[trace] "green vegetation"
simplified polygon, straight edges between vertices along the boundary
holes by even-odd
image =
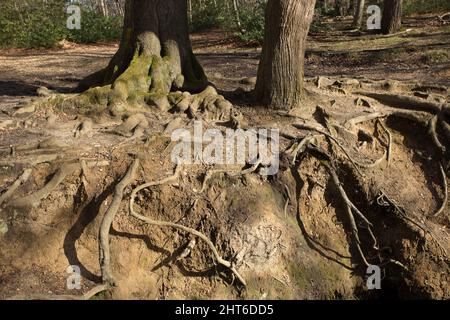
[[[433,13],[446,12],[450,11],[450,0],[404,0],[404,14],[408,15],[415,14]]]
[[[265,11],[266,3],[262,2],[258,4],[253,8],[244,7],[241,11],[241,18],[242,28],[244,32],[237,33],[238,37],[244,42],[251,43],[262,44],[264,37],[265,15]]]
[[[0,47],[6,48],[11,47],[24,47],[28,48],[45,47],[47,48],[54,47],[62,40],[66,40],[79,43],[87,43],[107,41],[111,41],[119,39],[122,31],[122,17],[115,16],[111,17],[104,16],[81,5],[81,30],[70,30],[66,27],[67,19],[69,16],[66,12],[66,2],[59,0],[36,0],[31,3],[25,2],[19,4],[15,1],[9,0],[3,0],[0,4]]]
[[[118,40],[122,32],[123,11],[115,13],[110,9],[107,14],[99,9],[98,5],[91,5],[97,1],[78,0],[82,11],[81,16],[81,30],[70,30],[65,26],[69,16],[66,12],[67,0],[37,0],[33,1],[19,0],[1,0],[0,5],[0,48],[17,47],[55,47],[62,40],[80,43],[106,42]],[[264,37],[264,27],[266,0],[242,0],[236,1],[237,7],[233,7],[233,0],[224,0],[208,1],[192,0],[189,12],[190,30],[196,32],[215,28],[219,28],[235,33],[236,37],[246,43],[254,45],[261,45]],[[450,11],[450,0],[404,0],[404,15],[430,13],[440,13]],[[334,7],[329,5],[325,8],[322,1],[318,1],[314,18],[311,28],[311,32],[324,31],[331,27],[323,23],[325,17],[330,17],[336,15]],[[382,1],[370,0],[367,4],[378,4]]]
[[[422,56],[422,62],[429,64],[432,63],[444,63],[450,61],[450,54],[448,51],[440,50],[433,50],[431,51],[425,52]]]

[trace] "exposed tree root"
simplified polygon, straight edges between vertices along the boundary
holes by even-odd
[[[378,119],[377,123],[381,126],[386,133],[388,137],[387,146],[386,157],[388,167],[389,166],[392,154],[392,135],[391,133],[383,123],[383,122]]]
[[[223,96],[219,95],[214,87],[208,86],[205,90],[200,93],[192,95],[188,92],[180,92],[170,93],[169,100],[174,107],[174,111],[180,113],[185,113],[192,118],[193,118],[199,113],[209,120],[229,120],[231,116],[231,112],[232,104],[226,100]]]
[[[358,165],[349,154],[347,151],[338,140],[330,134],[320,129],[315,126],[306,124],[294,124],[294,128],[295,127],[299,129],[303,129],[315,131],[325,136],[333,141],[343,152],[347,158],[351,163],[354,167],[357,172],[362,176],[364,176],[360,170],[359,169]]]
[[[440,126],[443,130],[447,138],[447,141],[450,141],[450,124],[448,124],[445,120],[443,114],[440,118],[439,116],[439,124]]]
[[[442,154],[444,154],[446,150],[445,146],[441,143],[437,134],[436,129],[438,118],[438,116],[433,116],[435,117],[432,117],[429,123],[429,127],[428,131],[430,135],[432,140],[436,147],[440,150]]]
[[[116,285],[111,268],[109,240],[109,234],[111,226],[116,214],[119,209],[123,196],[124,189],[135,180],[136,173],[139,165],[139,161],[135,160],[128,170],[126,174],[116,186],[114,195],[112,201],[103,218],[99,233],[100,265],[103,283],[104,283],[113,287]]]
[[[332,160],[330,156],[323,150],[312,145],[305,141],[309,150],[314,156],[316,152],[321,155],[320,156],[321,163],[327,168],[331,176],[332,180],[334,184],[338,190],[342,200],[346,208],[347,216],[349,220],[353,236],[355,240],[355,244],[360,255],[362,261],[366,267],[370,266],[361,247],[361,242],[359,236],[359,232],[357,227],[355,218],[352,211],[354,211],[357,215],[365,224],[369,234],[373,241],[373,249],[378,250],[377,241],[371,229],[372,224],[358,208],[351,202],[342,186],[337,174],[330,163]]]
[[[287,214],[289,203],[291,197],[289,187],[286,185],[285,184],[285,189],[287,193],[287,196],[284,208],[284,217],[287,218]]]
[[[362,261],[367,268],[369,265],[361,247],[361,243],[358,230],[355,219],[353,215],[352,209],[361,217],[366,224],[369,231],[372,224],[368,221],[365,217],[353,204],[348,198],[345,191],[342,187],[338,177],[334,169],[330,165],[326,165],[334,183],[339,192],[342,199],[346,207],[346,211],[351,227],[353,236],[355,240],[355,244],[360,255]],[[376,240],[374,246],[376,248]],[[372,232],[369,233],[373,236]]]
[[[431,238],[438,246],[441,250],[444,255],[447,255],[447,251],[445,247],[437,240],[433,233],[428,226],[420,222],[410,218],[398,204],[392,199],[382,190],[380,190],[380,194],[377,198],[378,205],[388,207],[393,207],[394,211],[399,218],[404,220],[408,222],[418,228],[424,232],[424,234],[428,234]]]
[[[441,174],[444,188],[443,187],[444,194],[444,198],[442,204],[435,214],[433,214],[432,217],[436,217],[440,215],[444,210],[446,207],[448,200],[448,187],[445,170],[444,169],[442,165],[443,164],[439,164]]]
[[[386,115],[380,112],[373,112],[366,115],[364,115],[358,116],[348,120],[344,123],[344,127],[348,129],[352,128],[353,127],[358,124],[369,121],[378,119],[386,116]]]
[[[8,205],[14,208],[21,209],[25,209],[34,208],[38,207],[42,199],[46,198],[66,177],[82,167],[79,162],[77,163],[64,163],[55,173],[51,179],[44,187],[37,191],[27,196],[11,201]],[[92,162],[87,165],[90,166],[104,166],[105,163],[96,162]]]
[[[1,160],[0,162],[0,166],[12,166],[15,164],[21,164],[33,166],[43,163],[49,163],[54,161],[58,158],[58,154],[45,154],[43,155],[37,155],[27,156],[20,159],[13,158],[15,159]]]
[[[246,287],[246,282],[236,269],[233,262],[228,261],[223,259],[218,252],[211,240],[202,233],[194,229],[177,224],[169,222],[163,221],[153,220],[145,216],[138,214],[134,209],[134,204],[135,198],[138,192],[146,188],[153,186],[164,184],[177,180],[179,176],[182,167],[178,165],[173,175],[158,181],[146,183],[134,189],[130,197],[130,204],[129,202],[130,213],[132,216],[148,224],[163,227],[169,227],[182,230],[183,231],[194,235],[200,238],[207,243],[212,251],[217,262],[227,268],[231,270],[232,272],[239,280]],[[139,161],[136,160],[135,163]]]
[[[28,180],[32,172],[32,169],[25,169],[21,176],[9,187],[7,191],[3,193],[0,197],[0,206],[12,196],[17,189],[19,187]]]
[[[42,294],[20,295],[16,295],[8,298],[5,300],[54,300],[58,301],[69,300],[89,300],[96,295],[104,291],[109,290],[109,286],[102,284],[97,286],[96,286],[83,295],[79,296],[73,295],[46,295]]]
[[[118,134],[128,138],[138,136],[142,134],[144,130],[148,128],[149,124],[144,114],[138,113],[139,114],[134,114],[130,116],[120,125],[114,129],[114,132]]]
[[[257,170],[258,167],[261,163],[261,159],[258,159],[252,166],[247,169],[238,170],[236,171],[232,171],[228,169],[212,169],[207,171],[204,178],[202,185],[202,187],[199,193],[203,193],[206,189],[207,182],[212,178],[215,174],[226,173],[231,176],[235,176],[244,175],[251,173]]]
[[[423,111],[428,112],[434,114],[438,114],[442,109],[442,104],[413,97],[409,96],[405,96],[396,94],[378,93],[370,92],[357,92],[356,94],[367,96],[377,100],[387,105],[392,107],[408,109],[418,111]]]
[[[291,165],[295,165],[296,162],[299,155],[303,153],[305,151],[309,144],[314,143],[319,136],[320,138],[320,135],[308,135],[299,142],[294,142],[294,144],[285,152],[292,156],[292,160]]]
[[[16,199],[10,203],[10,206],[17,208],[34,208],[40,205],[41,200],[48,196],[65,178],[67,176],[71,174],[76,170],[80,168],[80,166],[78,163],[72,164],[65,164],[60,168],[56,172],[53,176],[51,180],[41,189],[25,197]]]

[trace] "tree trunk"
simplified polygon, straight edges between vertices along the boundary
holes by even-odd
[[[193,13],[192,0],[188,0],[188,9],[189,23],[192,23],[193,21]]]
[[[315,0],[269,0],[267,6],[266,13],[265,34],[264,43],[261,60],[259,65],[257,82],[255,92],[257,99],[267,106],[277,109],[289,109],[300,106],[300,102],[302,97],[305,47],[310,25],[314,14]]]
[[[336,0],[335,5],[336,14],[342,17],[347,16],[350,9],[350,0]]]
[[[402,0],[385,0],[384,5],[382,18],[381,25],[381,30],[383,34],[391,34],[400,31],[402,18]]]
[[[362,25],[364,14],[364,12],[365,0],[356,0],[355,11],[355,13],[353,23],[353,28],[358,29],[360,29]]]
[[[100,10],[102,15],[104,16],[108,16],[108,11],[107,6],[105,2],[105,0],[100,0]]]
[[[191,91],[199,92],[207,87],[207,80],[203,70],[193,54],[188,33],[187,0],[126,0],[123,34],[119,49],[106,68],[84,79],[79,86],[80,91],[96,86],[112,85],[108,104],[116,106],[125,103],[132,104],[139,99],[150,105],[155,105],[161,109],[169,109],[168,95],[172,90]]]
[[[240,16],[239,9],[238,5],[237,0],[233,0],[233,8],[236,20],[236,23],[240,31],[242,31],[242,26]]]

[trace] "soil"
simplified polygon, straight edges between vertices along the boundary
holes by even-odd
[[[154,219],[175,222],[202,232],[211,240],[225,260],[241,257],[236,267],[247,283],[244,288],[228,269],[217,264],[209,246],[198,238],[187,257],[179,258],[194,236],[173,229],[147,225],[129,216],[128,199],[133,187],[172,175],[174,170],[170,155],[172,145],[167,125],[175,123],[180,115],[152,112],[146,115],[149,125],[143,136],[129,138],[113,131],[122,122],[115,119],[91,119],[58,109],[49,98],[37,97],[36,90],[42,86],[61,93],[69,93],[83,77],[105,65],[117,49],[117,44],[76,45],[64,43],[62,48],[50,50],[0,50],[0,194],[5,194],[25,169],[32,168],[32,174],[0,208],[0,298],[32,298],[38,294],[57,299],[59,295],[81,295],[101,282],[98,236],[101,222],[113,198],[115,185],[121,180],[134,158],[140,158],[139,177],[127,188],[110,232],[112,267],[118,286],[92,297],[98,299],[264,299],[449,298],[449,205],[435,218],[429,217],[440,208],[445,195],[439,163],[441,158],[423,126],[410,120],[389,117],[385,123],[392,136],[391,160],[372,167],[360,167],[361,176],[345,155],[324,137],[318,137],[317,146],[336,156],[335,169],[348,196],[371,223],[379,249],[373,249],[367,227],[358,219],[362,249],[368,261],[381,266],[383,272],[382,289],[373,291],[366,289],[366,269],[361,261],[344,204],[325,164],[312,151],[301,154],[294,165],[286,165],[276,176],[266,177],[255,172],[236,176],[229,173],[241,166],[227,167],[228,173],[214,174],[200,193],[206,174],[212,167],[202,164],[183,167],[178,181],[143,190],[135,200],[139,212]],[[326,128],[340,128],[348,119],[373,112],[386,112],[395,106],[360,94],[364,90],[409,96],[419,95],[426,101],[450,101],[450,59],[442,58],[450,47],[450,27],[436,25],[433,18],[406,20],[407,32],[394,36],[357,35],[344,29],[311,35],[307,54],[306,75],[307,98],[301,113],[281,114],[255,105],[248,96],[257,68],[260,49],[242,46],[231,34],[217,30],[192,35],[194,49],[210,80],[242,115],[242,126],[278,128],[286,135],[305,137],[312,132],[292,126],[303,121],[320,123]],[[339,141],[356,162],[370,164],[383,156],[386,146],[379,123],[373,119],[336,132]],[[82,288],[73,291],[67,288],[68,265],[80,266]],[[281,150],[287,150],[295,141],[281,137]],[[331,115],[331,125],[320,116],[321,108]],[[36,202],[18,201],[37,194],[43,195]],[[190,128],[191,120],[181,116],[182,127]],[[31,103],[37,106],[30,112],[18,112]],[[220,124],[207,121],[206,126],[225,130]],[[72,170],[63,165],[68,162],[74,163]],[[51,183],[51,191],[42,192]]]

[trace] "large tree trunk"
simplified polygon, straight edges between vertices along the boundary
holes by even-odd
[[[353,23],[353,27],[356,29],[360,29],[362,25],[364,14],[364,12],[365,0],[356,0],[355,7],[355,13]]]
[[[384,6],[381,24],[381,30],[383,34],[390,34],[395,33],[399,31],[401,27],[402,15],[402,0],[384,0]]]
[[[261,60],[259,65],[258,76],[255,92],[257,99],[267,106],[277,109],[289,109],[299,106],[302,97],[304,64],[304,56],[307,36],[314,12],[315,0],[269,0],[267,6],[266,13],[265,34],[264,43]]]
[[[125,9],[124,28],[123,34],[119,49],[106,68],[84,79],[79,85],[79,89],[84,90],[92,87],[110,85],[112,93],[109,93],[108,104],[115,108],[124,104],[133,104],[144,102],[148,105],[153,105],[166,110],[170,107],[167,95],[172,91],[181,90],[179,91],[199,92],[205,89],[208,83],[202,68],[193,54],[188,33],[187,0],[127,0]]]

